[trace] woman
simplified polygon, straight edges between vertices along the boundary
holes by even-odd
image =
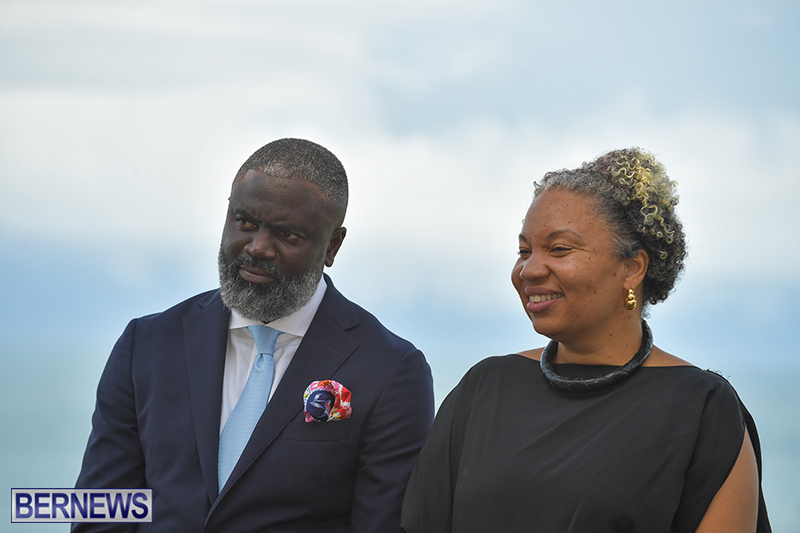
[[[403,528],[409,533],[531,532],[584,533],[613,532],[769,532],[770,528],[760,488],[760,452],[754,423],[727,381],[653,346],[651,332],[642,317],[643,308],[666,299],[682,270],[686,254],[684,233],[674,210],[679,198],[662,165],[646,152],[636,149],[613,151],[578,169],[547,173],[537,186],[519,238],[519,255],[511,278],[536,331],[552,340],[546,348],[486,359],[472,368],[442,404],[409,485],[403,508]]]

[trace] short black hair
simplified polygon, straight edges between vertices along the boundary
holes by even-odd
[[[250,169],[275,177],[286,179],[300,179],[317,185],[324,196],[340,214],[343,221],[348,202],[348,182],[344,167],[334,154],[320,145],[304,139],[284,138],[272,142],[259,149],[248,158],[238,171],[234,183]]]

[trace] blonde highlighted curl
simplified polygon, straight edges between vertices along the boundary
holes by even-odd
[[[666,299],[683,271],[687,251],[684,231],[675,211],[679,198],[676,192],[676,183],[670,180],[663,165],[651,154],[639,148],[634,148],[611,151],[577,169],[548,172],[541,181],[535,183],[535,198],[549,188],[563,189],[594,198],[597,203],[598,213],[605,219],[614,235],[616,250],[621,259],[633,258],[641,248],[647,252],[650,260],[643,284],[644,300],[653,305]]]

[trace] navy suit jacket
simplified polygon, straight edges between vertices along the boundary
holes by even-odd
[[[326,276],[328,287],[318,311],[224,488],[218,487],[217,469],[222,389],[229,317],[217,290],[198,295],[161,313],[133,320],[116,343],[99,383],[93,425],[76,488],[153,488],[153,523],[138,523],[138,531],[190,532],[399,532],[400,508],[407,481],[431,426],[433,415],[432,378],[423,354],[411,344],[391,333],[368,312],[344,298]],[[303,392],[312,381],[334,379],[351,390],[352,417],[343,421],[305,423],[303,409]],[[136,525],[112,524],[75,524],[73,531],[115,531],[136,530]]]

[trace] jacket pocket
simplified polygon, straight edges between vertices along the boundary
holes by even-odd
[[[357,426],[356,420],[352,417],[346,419],[326,422],[305,422],[302,415],[290,423],[283,432],[282,436],[284,439],[302,441],[337,441],[350,439],[355,437]]]

